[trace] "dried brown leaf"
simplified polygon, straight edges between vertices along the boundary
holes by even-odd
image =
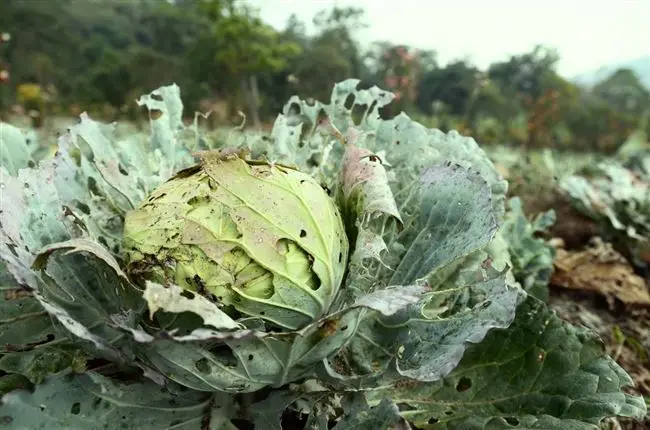
[[[558,249],[554,263],[555,269],[551,282],[554,285],[570,289],[574,289],[597,293],[606,297],[612,305],[615,298],[627,306],[650,306],[650,293],[644,279],[634,273],[633,268],[626,259],[612,248],[611,244],[595,239],[588,248],[578,251],[569,251],[562,249]]]

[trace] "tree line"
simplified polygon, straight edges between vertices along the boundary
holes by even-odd
[[[360,78],[364,86],[376,85],[394,92],[397,98],[382,115],[394,115],[402,111],[426,125],[446,130],[454,129],[477,138],[482,144],[497,143],[534,147],[547,146],[607,151],[615,149],[631,132],[648,123],[643,120],[650,107],[650,93],[631,70],[621,69],[591,88],[581,88],[557,74],[558,55],[554,50],[541,46],[490,65],[485,71],[462,58],[441,66],[434,50],[421,50],[382,40],[364,48],[357,39],[357,31],[368,24],[363,9],[335,7],[318,13],[313,19],[315,34],[307,34],[305,23],[292,14],[280,32],[263,21],[250,3],[236,0],[51,0],[47,2],[4,0],[0,6],[0,33],[11,34],[11,40],[0,42],[0,77],[0,110],[6,112],[27,96],[20,92],[28,83],[42,88],[44,112],[55,114],[67,114],[87,110],[110,119],[138,117],[134,99],[141,94],[171,82],[179,84],[187,110],[213,110],[212,124],[229,123],[240,111],[246,114],[248,124],[255,127],[270,123],[289,97],[295,94],[327,102],[333,83],[351,77]]]

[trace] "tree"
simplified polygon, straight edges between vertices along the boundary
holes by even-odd
[[[259,111],[259,96],[258,79],[260,74],[276,72],[286,67],[287,59],[300,53],[298,45],[281,41],[280,36],[272,27],[264,23],[253,9],[246,4],[241,4],[233,0],[203,0],[196,2],[197,11],[207,19],[207,31],[203,36],[198,38],[191,49],[189,58],[193,75],[197,80],[205,82],[217,93],[225,95],[231,102],[231,112],[244,99],[254,126],[260,126]]]
[[[519,55],[511,56],[508,61],[492,64],[488,70],[488,78],[497,84],[505,96],[517,104],[527,114],[527,126],[528,144],[535,146],[543,137],[548,135],[550,131],[547,126],[558,118],[557,102],[561,94],[556,85],[561,82],[555,70],[559,57],[556,51],[537,45],[532,51]]]
[[[443,103],[451,115],[463,115],[468,109],[468,104],[477,85],[478,76],[479,70],[462,59],[450,63],[444,67],[431,70],[423,75],[419,85],[419,89],[417,97],[417,105],[425,114],[432,115],[434,112],[434,103]]]
[[[391,105],[391,111],[395,112],[406,110],[410,105],[414,104],[417,96],[418,86],[422,72],[422,67],[420,61],[420,53],[414,48],[404,45],[398,45],[388,42],[376,42],[367,57],[376,79],[380,86],[393,92],[396,98]],[[430,62],[432,53],[427,51],[425,61]]]
[[[350,65],[350,69],[351,76],[364,79],[368,77],[367,70],[364,64],[360,46],[356,38],[358,31],[368,27],[365,17],[365,12],[362,8],[352,7],[341,7],[335,6],[329,12],[324,10],[317,13],[313,20],[314,24],[319,32],[313,40],[314,45],[334,47],[338,47],[339,55]]]
[[[297,44],[301,48],[301,53],[289,59],[285,69],[265,78],[262,82],[262,87],[269,96],[270,101],[268,105],[269,111],[277,111],[291,95],[298,94],[305,98],[313,98],[321,100],[329,100],[331,92],[331,83],[354,77],[371,83],[372,76],[364,61],[363,53],[356,38],[357,30],[366,26],[363,10],[356,8],[341,8],[335,7],[328,11],[319,11],[313,19],[317,32],[312,38],[306,34],[305,25],[295,15],[290,16],[281,35],[281,40]]]
[[[519,55],[512,55],[508,61],[495,63],[490,66],[488,70],[488,76],[493,81],[505,92],[518,96],[527,96],[533,100],[542,96],[547,89],[544,84],[544,78],[550,74],[555,74],[555,68],[559,60],[559,56],[555,50],[549,49],[539,45],[529,52]]]
[[[609,103],[619,111],[624,113],[640,115],[650,108],[650,93],[641,82],[639,78],[633,70],[624,68],[616,71],[608,77],[594,86],[593,93]]]

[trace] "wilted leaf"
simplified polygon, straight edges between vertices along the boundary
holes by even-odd
[[[354,129],[349,129],[348,133],[345,151],[341,164],[341,195],[339,200],[343,209],[343,213],[348,225],[348,231],[354,231],[357,236],[352,238],[355,246],[351,261],[353,265],[362,265],[366,259],[381,261],[383,252],[387,251],[387,247],[382,237],[382,230],[379,226],[386,224],[392,218],[402,227],[402,220],[389,184],[386,171],[380,157],[366,149],[355,146],[363,134]]]
[[[641,266],[648,265],[650,252],[650,177],[630,170],[616,161],[610,160],[589,168],[580,175],[573,175],[563,178],[560,184],[561,188],[570,196],[577,209],[595,220],[600,222],[602,226],[602,234],[606,239],[615,238],[626,244],[634,259],[633,263]]]
[[[167,287],[151,282],[147,282],[143,297],[147,301],[151,318],[156,311],[161,310],[172,313],[191,312],[201,317],[206,325],[209,325],[216,329],[229,330],[243,328],[238,324],[224,312],[219,309],[216,305],[200,295],[188,292],[177,286],[171,285]]]
[[[563,249],[558,249],[555,261],[555,272],[552,277],[551,284],[567,288],[597,293],[607,298],[612,305],[615,298],[627,306],[650,306],[650,294],[648,286],[643,278],[635,274],[633,269],[624,257],[614,250],[610,244],[596,238],[588,248],[580,251],[567,251]]]

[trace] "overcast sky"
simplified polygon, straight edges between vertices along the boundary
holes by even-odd
[[[370,27],[358,35],[362,43],[378,40],[386,40],[425,49],[435,49],[442,64],[450,60],[468,57],[479,67],[485,67],[492,62],[504,59],[509,55],[529,51],[537,43],[556,48],[560,54],[559,72],[568,77],[593,70],[607,64],[634,59],[650,54],[650,0],[395,0],[248,0],[259,7],[265,22],[282,29],[292,12],[309,24],[317,11],[334,5],[363,7]]]

